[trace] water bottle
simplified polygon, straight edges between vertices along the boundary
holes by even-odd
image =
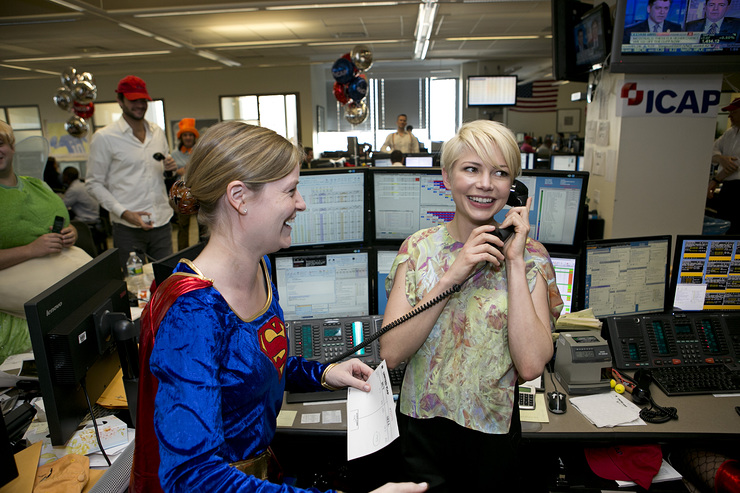
[[[143,263],[140,257],[133,250],[129,255],[126,265],[127,278],[126,281],[128,290],[134,293],[138,294],[141,289],[145,289],[144,284]]]

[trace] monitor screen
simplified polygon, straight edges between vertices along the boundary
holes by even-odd
[[[392,160],[388,157],[389,158],[385,158],[375,157],[377,158],[373,158],[373,165],[377,167],[388,167],[392,166]]]
[[[419,155],[407,154],[405,157],[405,166],[410,167],[433,167],[433,157],[431,154],[425,155]]]
[[[467,82],[467,100],[468,106],[512,106],[516,104],[517,76],[511,76],[469,76]]]
[[[667,235],[649,237],[603,240],[587,240],[585,246],[585,255],[584,308],[592,308],[595,317],[600,318],[611,316],[617,316],[665,312],[669,280],[670,254],[672,237]]]
[[[740,71],[740,41],[738,29],[731,27],[740,15],[740,6],[728,1],[721,27],[711,35],[711,23],[705,23],[705,1],[673,0],[663,24],[663,32],[650,32],[645,26],[649,24],[647,8],[648,0],[619,0],[615,14],[615,22],[610,70],[616,73],[648,73],[665,74],[688,73],[727,73]]]
[[[564,254],[552,253],[550,256],[556,275],[556,283],[564,303],[564,307],[560,315],[580,310],[579,297],[579,281],[581,273],[581,256],[577,254]]]
[[[451,193],[443,184],[441,170],[437,168],[377,168],[372,174],[373,219],[376,241],[388,240],[394,243],[399,243],[415,232],[435,225],[447,222],[454,217],[455,206]]]
[[[536,153],[531,153],[521,152],[521,166],[522,170],[529,170],[534,169],[534,164],[536,160]]]
[[[130,311],[126,286],[119,262],[117,249],[109,249],[26,303],[25,308],[31,341],[52,444],[63,445],[69,440],[88,413],[88,402],[80,383],[84,378],[90,402],[94,403],[112,381],[120,369],[120,360],[110,334],[105,331],[100,319],[106,311],[119,313],[130,320]]]
[[[301,247],[316,245],[331,245],[355,243],[362,243],[365,239],[366,206],[365,201],[365,170],[354,168],[334,168],[336,169],[302,170],[298,189],[306,204],[307,209],[297,214],[291,234],[291,247]]]
[[[554,170],[563,171],[577,171],[578,156],[572,155],[552,155],[550,168]]]
[[[549,252],[579,253],[585,234],[587,216],[585,200],[589,174],[585,172],[566,172],[550,170],[524,170],[518,179],[526,185],[533,200],[529,217],[530,221],[530,236],[544,244]],[[494,218],[499,222],[503,221],[510,207],[506,206]]]
[[[320,253],[308,251],[277,252],[273,258],[273,273],[285,319],[291,320],[370,315],[370,274],[368,249],[338,250],[325,249]]]
[[[376,309],[376,314],[383,315],[387,302],[387,298],[385,286],[385,282],[399,249],[394,248],[386,249],[378,248],[375,250],[376,254],[376,298],[377,302]]]
[[[612,37],[612,27],[610,11],[606,3],[601,3],[597,5],[576,0],[553,0],[552,5],[552,44],[553,74],[556,80],[565,80],[587,82],[589,73],[597,66],[605,61],[611,49]]]
[[[740,236],[693,236],[677,235],[670,290],[670,299],[674,310],[690,311],[713,310],[740,310]]]

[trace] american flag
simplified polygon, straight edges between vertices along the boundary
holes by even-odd
[[[509,111],[522,112],[554,112],[557,108],[557,103],[558,89],[553,80],[539,80],[531,83],[524,84],[517,86],[517,101],[516,106],[510,108]]]

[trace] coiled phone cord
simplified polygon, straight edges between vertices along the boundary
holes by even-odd
[[[379,329],[380,330],[364,341],[341,354],[327,361],[328,364],[336,363],[346,358],[351,356],[358,351],[366,347],[383,335],[392,329],[412,318],[442,301],[453,294],[459,292],[464,284],[469,280],[481,272],[487,266],[484,265],[469,276],[461,283],[455,284],[450,288],[427,302],[414,308],[414,309]]]

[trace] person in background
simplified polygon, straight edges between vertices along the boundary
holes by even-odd
[[[517,452],[521,431],[517,398],[517,381],[539,377],[553,354],[552,332],[563,305],[549,255],[542,244],[528,237],[531,196],[524,207],[510,208],[501,224],[493,218],[506,204],[514,178],[521,173],[520,154],[514,134],[499,122],[479,120],[464,124],[453,138],[444,144],[441,158],[443,182],[455,201],[455,217],[449,222],[413,233],[401,246],[385,283],[388,297],[383,326],[444,294],[452,293],[380,337],[381,358],[393,369],[406,360],[406,369],[397,408],[401,451],[409,480],[427,481],[434,492],[491,491],[519,491]],[[514,232],[505,243],[491,233],[497,229],[513,227]]]
[[[717,206],[718,218],[732,222],[727,234],[734,235],[740,234],[740,175],[737,168],[740,163],[740,98],[736,98],[728,105],[722,108],[722,111],[728,111],[731,125],[715,142],[713,148],[712,163],[719,165],[717,172],[710,180],[708,188],[708,197],[711,198],[721,182],[722,187],[717,199]]]
[[[113,244],[118,249],[120,262],[123,269],[130,251],[142,252],[149,259],[161,259],[171,254],[173,249],[170,220],[173,213],[168,201],[163,172],[174,172],[177,166],[175,160],[169,155],[168,144],[163,130],[158,126],[144,119],[150,99],[144,80],[130,74],[120,80],[116,89],[118,103],[122,111],[121,118],[94,133],[90,144],[85,185],[90,194],[109,212],[112,225]],[[164,160],[154,158],[158,154],[166,156]]]
[[[171,154],[177,165],[176,173],[180,178],[186,174],[187,166],[194,145],[199,137],[199,132],[195,126],[195,119],[191,118],[183,118],[178,124],[178,131],[176,136],[178,140],[177,148]],[[178,244],[178,251],[185,249],[189,246],[190,215],[177,214],[178,232],[177,238]]]
[[[392,166],[404,166],[404,155],[401,151],[397,150],[394,150],[390,155]]]
[[[313,147],[304,147],[304,157],[301,164],[301,169],[310,169],[311,167],[311,163],[314,159]]]
[[[524,141],[520,148],[521,152],[528,153],[535,153],[536,151],[532,144],[533,140],[532,136],[526,135],[525,134]]]
[[[551,139],[546,138],[540,146],[536,149],[537,159],[549,159],[552,155],[553,151],[552,147],[553,143]]]
[[[55,157],[49,156],[47,159],[43,174],[43,181],[46,182],[53,191],[59,194],[64,194],[65,188],[61,178],[59,164]]]
[[[740,32],[740,19],[733,17],[725,17],[732,0],[707,0],[704,7],[704,16],[706,17],[692,21],[686,23],[686,31],[701,32],[712,35],[733,35],[735,39],[722,39],[721,42],[732,42],[737,41],[737,37]]]
[[[100,217],[100,208],[98,203],[89,193],[82,182],[79,179],[79,172],[75,167],[69,166],[64,169],[62,176],[62,180],[65,186],[66,190],[62,198],[63,202],[71,213],[71,218],[83,222],[89,226],[95,244],[99,253],[107,250],[107,235]]]
[[[399,114],[397,118],[397,131],[388,135],[380,149],[383,152],[391,152],[394,150],[399,150],[405,154],[414,153],[419,153],[419,145],[418,141],[411,133],[406,131],[407,121],[407,115],[403,114]]]
[[[197,211],[199,221],[208,226],[209,240],[201,254],[192,261],[181,260],[172,276],[161,284],[142,314],[141,365],[132,491],[180,491],[237,492],[291,492],[306,491],[268,482],[269,446],[274,436],[285,389],[336,389],[350,386],[368,392],[371,369],[357,358],[330,365],[289,356],[283,314],[271,276],[269,254],[291,245],[291,222],[307,207],[297,188],[300,176],[301,150],[270,129],[228,120],[212,126],[194,148],[185,181],[173,186],[174,203],[182,214]],[[404,483],[384,485],[379,491],[422,492],[427,486]]]
[[[61,199],[43,180],[15,174],[13,167],[13,159],[15,152],[15,137],[12,128],[5,121],[0,121],[0,207],[3,217],[0,223],[0,293],[22,290],[25,286],[15,285],[8,274],[8,269],[16,267],[21,268],[29,260],[55,255],[74,246],[77,239],[77,230],[70,225],[67,209]],[[7,297],[3,294],[0,300],[0,362],[4,361],[8,356],[29,351],[31,346],[27,322],[19,313],[23,311],[22,304],[30,298],[20,301],[18,306],[12,307],[5,304]],[[51,232],[56,216],[63,218],[64,224],[59,232]],[[30,285],[31,272],[20,273],[26,275],[25,282]],[[53,278],[46,287],[54,283]]]
[[[637,33],[648,32],[652,33],[673,32],[679,32],[684,31],[679,24],[666,20],[672,3],[671,0],[649,0],[646,8],[648,17],[644,20],[629,26],[625,27],[623,35],[623,43],[629,44],[632,32]]]

